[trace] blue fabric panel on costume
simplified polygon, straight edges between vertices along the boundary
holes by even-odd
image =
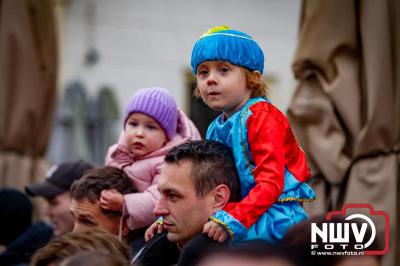
[[[284,203],[276,203],[271,206],[266,213],[264,213],[254,225],[247,231],[247,235],[241,239],[234,239],[231,244],[234,244],[238,242],[244,242],[254,240],[264,240],[272,244],[276,244],[280,240],[282,239],[288,230],[296,224],[306,219],[307,219],[307,214],[301,206],[299,202],[286,202]]]
[[[233,245],[244,242],[255,240],[263,240],[275,245],[279,240],[283,238],[286,233],[291,227],[307,218],[307,214],[301,206],[299,202],[286,202],[284,203],[276,203],[271,206],[266,213],[261,216],[257,222],[248,229],[228,213],[222,210],[213,215],[212,217],[217,220],[231,231],[233,233],[234,237],[230,244]]]
[[[316,196],[314,192],[308,184],[304,183],[300,183],[286,167],[285,168],[284,185],[284,189],[282,194],[281,195],[278,200],[282,201],[292,199],[290,200],[297,199],[304,200],[314,199]]]
[[[221,142],[230,147],[234,155],[235,162],[241,185],[241,196],[242,198],[247,195],[251,188],[253,188],[255,184],[251,171],[254,167],[254,163],[252,163],[251,157],[247,158],[251,154],[247,153],[248,147],[247,134],[247,130],[246,126],[240,127],[236,125],[241,125],[242,118],[241,116],[242,112],[238,111],[230,117],[227,121],[223,121],[223,117],[222,115],[216,118],[209,127],[207,131],[206,138]],[[251,113],[249,111],[245,118],[244,122]],[[246,105],[241,108],[246,108],[247,104]],[[248,166],[250,162],[251,167]],[[246,146],[246,149],[242,148]]]

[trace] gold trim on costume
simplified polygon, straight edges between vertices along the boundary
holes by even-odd
[[[226,229],[230,236],[233,241],[234,237],[232,230],[223,222],[219,220],[214,217],[209,217],[209,219],[221,225]]]

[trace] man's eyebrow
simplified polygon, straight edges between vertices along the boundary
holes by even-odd
[[[180,195],[181,194],[179,190],[174,188],[167,188],[167,189],[160,191],[166,194],[176,194]]]

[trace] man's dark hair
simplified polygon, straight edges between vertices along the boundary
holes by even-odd
[[[121,241],[116,235],[97,228],[86,228],[81,230],[73,232],[69,232],[59,237],[53,239],[46,245],[37,251],[33,257],[30,265],[35,266],[56,265],[60,265],[61,261],[81,252],[88,251],[96,251],[111,257],[112,255],[124,260],[127,266],[131,255],[127,244],[125,241]],[[92,265],[89,263],[85,265]]]
[[[232,152],[227,146],[217,141],[205,140],[198,141],[192,141],[176,146],[169,151],[165,158],[165,162],[170,164],[173,163],[179,164],[179,161],[183,160],[187,160],[191,161],[193,166],[192,171],[197,197],[203,197],[214,188],[220,184],[224,184],[228,186],[231,194],[229,201],[232,202],[240,200],[240,186],[234,159]]]
[[[71,187],[71,195],[72,199],[79,200],[85,198],[89,200],[90,202],[95,203],[100,200],[101,192],[108,189],[115,189],[122,194],[126,194],[133,193],[137,192],[137,191],[130,179],[123,171],[119,169],[114,167],[107,166],[93,169],[86,172],[83,177],[75,181],[74,182]],[[111,212],[103,210],[106,213]]]

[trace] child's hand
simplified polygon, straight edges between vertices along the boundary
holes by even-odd
[[[109,190],[104,190],[101,192],[100,203],[100,207],[104,209],[115,211],[122,211],[123,205],[123,195],[115,189],[107,189]]]
[[[209,235],[207,236],[211,238],[213,238],[212,239],[221,243],[224,243],[228,237],[227,233],[224,227],[217,223],[213,221],[210,221],[206,223],[203,228],[203,234]]]
[[[163,230],[164,229],[163,224],[162,224],[157,221],[156,220],[145,232],[145,240],[146,242],[153,238],[156,233],[161,233]]]

